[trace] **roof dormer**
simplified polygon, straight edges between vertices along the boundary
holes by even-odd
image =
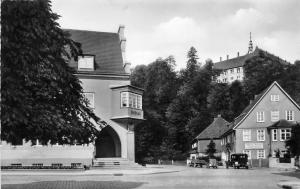
[[[80,55],[82,56],[78,56],[78,70],[83,71],[94,71],[94,60],[95,56],[93,55]]]

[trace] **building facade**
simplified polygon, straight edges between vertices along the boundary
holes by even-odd
[[[282,88],[277,82],[275,82],[256,97],[234,121],[226,132],[222,136],[222,143],[224,152],[228,158],[233,153],[247,153],[252,166],[263,166],[268,167],[270,158],[275,157],[277,151],[282,154],[288,153],[285,147],[285,141],[291,137],[291,129],[295,126],[299,126],[300,118],[300,107]],[[228,143],[228,138],[232,139]]]
[[[220,74],[215,79],[217,83],[231,83],[237,80],[240,81],[244,80],[245,76],[244,70],[244,66],[247,60],[253,57],[258,56],[260,52],[264,52],[267,56],[274,57],[278,58],[281,63],[285,64],[289,63],[277,57],[257,47],[256,47],[254,51],[253,50],[253,45],[251,37],[251,32],[250,35],[250,39],[249,43],[248,52],[244,55],[240,56],[240,53],[238,52],[236,57],[230,59],[228,54],[226,60],[222,60],[222,57],[220,57],[220,61],[215,63],[213,67],[215,70],[219,70]]]
[[[43,166],[60,165],[64,165],[68,166],[76,164],[87,165],[91,165],[99,159],[108,158],[112,159],[117,158],[135,162],[134,133],[134,126],[139,122],[143,120],[142,99],[143,90],[130,85],[130,81],[129,64],[126,60],[125,52],[126,42],[124,35],[124,26],[120,26],[117,33],[100,32],[77,30],[65,30],[70,33],[73,40],[80,43],[83,53],[78,57],[78,61],[71,60],[70,66],[77,70],[76,74],[81,81],[85,96],[90,101],[89,105],[93,109],[95,114],[105,122],[105,127],[95,124],[99,132],[96,141],[90,144],[62,145],[61,144],[44,146],[40,145],[38,141],[34,141],[17,145],[11,145],[2,140],[2,145],[1,149],[2,153],[1,166],[19,165],[26,166],[30,166],[38,164]]]
[[[221,135],[228,129],[229,123],[219,115],[215,117],[213,122],[205,129],[193,140],[192,145],[192,150],[190,154],[190,159],[206,156],[206,153],[207,147],[212,139],[215,144],[216,152],[215,156],[221,156],[222,151],[221,140]]]

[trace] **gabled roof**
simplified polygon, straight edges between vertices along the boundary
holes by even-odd
[[[101,32],[91,31],[78,30],[68,29],[63,30],[71,33],[71,38],[75,41],[81,43],[81,47],[84,55],[95,55],[95,71],[78,71],[78,73],[95,74],[125,74],[123,66],[123,62],[122,53],[120,45],[119,35],[116,33]],[[76,61],[71,61],[69,65],[77,70],[78,66]]]
[[[251,53],[241,56],[226,60],[218,62],[216,62],[213,66],[214,69],[223,70],[231,69],[232,68],[241,67],[245,65],[246,61],[247,60],[252,57],[257,56],[258,56],[260,51],[263,52],[264,52],[269,56],[278,58],[281,63],[285,64],[289,63],[284,60],[272,54],[257,47],[256,47],[254,51]]]
[[[216,117],[213,122],[204,130],[196,137],[196,139],[201,140],[207,139],[211,139],[220,138],[220,137],[228,128],[229,122],[228,122],[220,116]]]
[[[261,93],[258,95],[256,97],[243,111],[239,116],[235,118],[234,122],[235,122],[233,129],[236,129],[246,118],[252,111],[260,102],[264,97],[271,89],[275,84],[288,98],[300,111],[300,108],[298,104],[289,96],[279,84],[275,81],[272,84]]]

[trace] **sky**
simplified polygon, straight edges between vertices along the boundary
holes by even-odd
[[[148,64],[155,61],[159,57],[165,58],[172,54],[175,58],[176,62],[176,69],[180,69],[186,67],[187,53],[191,46],[195,47],[198,53],[200,63],[210,58],[214,62],[218,62],[221,58],[225,59],[228,54],[230,59],[236,57],[238,52],[242,55],[247,53],[249,41],[249,33],[252,32],[252,39],[254,46],[261,48],[292,63],[296,60],[300,60],[300,0],[125,0],[52,0],[52,11],[62,16],[58,21],[62,28],[87,30],[107,32],[117,32],[119,25],[125,25],[125,36],[127,40],[126,55],[127,61],[131,63],[132,67],[142,64]]]

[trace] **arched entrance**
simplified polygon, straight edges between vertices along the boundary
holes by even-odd
[[[95,158],[100,158],[117,157],[121,157],[121,143],[118,135],[111,126],[107,126],[103,129],[102,129],[98,136],[95,142],[96,150]]]

